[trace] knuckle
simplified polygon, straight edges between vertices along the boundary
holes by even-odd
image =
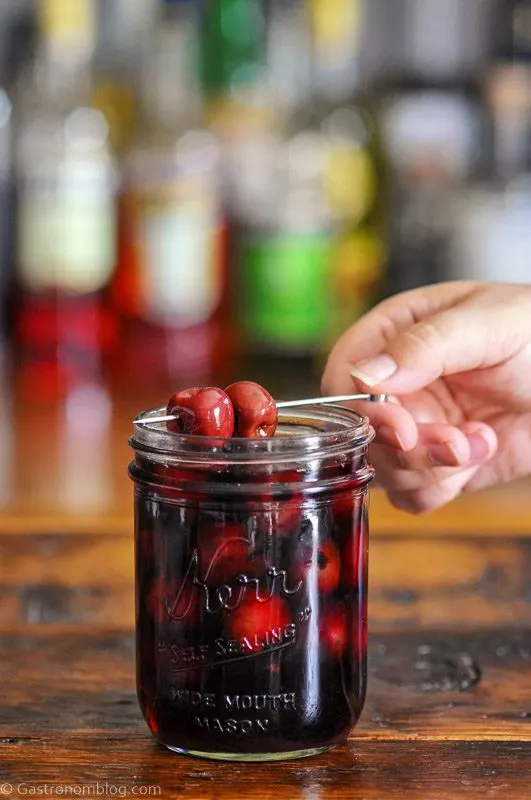
[[[430,468],[419,471],[419,490],[431,493],[438,493],[440,490],[440,479],[434,469]]]
[[[402,470],[409,471],[412,469],[414,456],[414,451],[408,451],[396,450],[394,454],[398,468]]]
[[[409,328],[403,335],[406,341],[416,353],[416,358],[418,358],[419,351],[427,359],[436,366],[441,367],[443,363],[443,358],[445,343],[439,331],[436,326],[428,322],[423,322]]]

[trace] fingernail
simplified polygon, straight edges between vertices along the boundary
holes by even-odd
[[[391,377],[398,369],[398,365],[392,357],[386,354],[382,354],[374,358],[363,360],[351,370],[351,376],[359,380],[369,387],[375,386]]]
[[[451,442],[445,442],[443,443],[430,445],[428,448],[428,456],[433,463],[438,466],[457,466],[461,465],[462,461],[455,448]]]
[[[396,430],[389,426],[383,425],[378,428],[377,433],[380,439],[384,440],[386,444],[396,447],[398,447],[402,450],[406,450],[403,442],[400,436]]]
[[[486,439],[480,434],[471,434],[466,437],[470,446],[471,456],[471,460],[476,461],[483,461],[490,455],[490,446]]]

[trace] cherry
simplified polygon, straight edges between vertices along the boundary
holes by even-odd
[[[282,536],[290,536],[297,528],[301,521],[301,498],[293,497],[279,502],[274,512],[275,528],[277,535]]]
[[[213,521],[209,523],[202,523],[198,533],[198,547],[200,559],[201,574],[209,584],[225,584],[235,580],[237,576],[243,574],[249,577],[255,577],[265,572],[266,566],[260,559],[254,558],[251,551],[252,544],[247,535],[243,524],[235,522],[226,521],[222,523]]]
[[[317,559],[318,569],[318,590],[324,593],[335,591],[339,583],[340,565],[340,559],[338,550],[336,546],[333,542],[329,541],[322,544],[319,548]]]
[[[264,637],[267,632],[277,628],[284,628],[290,621],[290,616],[287,604],[281,597],[273,596],[264,602],[260,601],[253,595],[248,595],[237,609],[231,615],[229,619],[229,629],[231,638],[238,639],[245,637]]]
[[[322,613],[320,618],[319,627],[320,641],[329,657],[336,659],[340,657],[346,647],[348,636],[347,614],[344,607],[336,603],[325,608]]]
[[[274,436],[278,422],[278,412],[274,399],[263,387],[256,383],[249,381],[242,381],[231,384],[225,391],[233,403],[235,414],[235,435],[248,438],[267,437]]]
[[[195,387],[177,392],[168,400],[167,411],[168,415],[175,415],[176,419],[167,422],[168,429],[175,433],[199,435],[213,437],[229,437],[233,435],[234,429],[234,410],[231,400],[223,390],[215,387]]]
[[[297,572],[297,577],[301,580],[305,578],[311,570],[317,568],[318,591],[324,594],[331,593],[335,591],[339,583],[340,572],[341,566],[339,552],[335,544],[331,541],[326,541],[319,545],[316,555],[311,544],[303,542],[302,549],[302,558],[298,565]]]

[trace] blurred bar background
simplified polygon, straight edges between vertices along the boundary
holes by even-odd
[[[14,387],[15,397],[32,406],[62,403],[67,415],[84,408],[96,429],[109,423],[109,393],[164,403],[169,388],[241,377],[271,379],[291,397],[317,381],[328,350],[339,334],[377,301],[398,291],[457,277],[524,282],[531,280],[531,0],[43,0],[2,0],[0,7],[0,284],[3,387]]]

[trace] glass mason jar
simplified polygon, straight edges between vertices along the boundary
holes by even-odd
[[[137,681],[140,706],[153,735],[172,751],[216,759],[254,761],[284,759],[316,754],[344,741],[361,714],[366,691],[367,559],[367,489],[374,473],[366,458],[373,433],[368,420],[345,408],[318,405],[281,414],[277,436],[265,439],[215,439],[171,433],[160,423],[149,424],[149,417],[162,413],[160,408],[140,414],[131,443],[136,455],[129,469],[135,487]]]

